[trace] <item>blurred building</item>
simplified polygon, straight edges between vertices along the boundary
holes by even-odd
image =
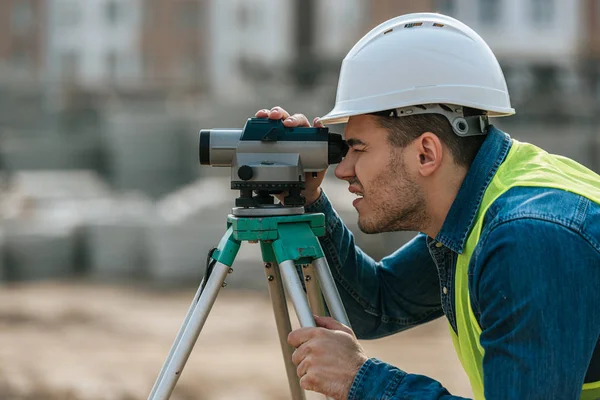
[[[28,80],[39,78],[44,65],[45,45],[44,41],[45,19],[45,8],[46,2],[42,0],[1,0],[0,5],[0,76],[11,80]]]
[[[141,0],[47,0],[47,28],[46,77],[48,82],[71,84],[82,88],[101,90],[112,87],[139,85],[142,75],[140,46]]]
[[[596,0],[583,0],[584,12],[583,24],[584,28],[584,38],[580,45],[580,50],[582,55],[586,61],[583,67],[584,78],[587,84],[591,87],[594,92],[596,104],[600,104],[600,1]]]
[[[210,56],[206,65],[209,70],[211,91],[218,97],[233,100],[242,96],[247,96],[253,82],[270,79],[273,73],[290,62],[293,55],[292,40],[292,0],[231,0],[226,2],[211,1],[209,8],[209,42]]]
[[[447,11],[451,11],[438,6],[434,0],[407,0],[403,1],[391,0],[379,0],[368,2],[369,10],[368,16],[369,16],[367,24],[369,30],[381,23],[393,17],[409,13],[422,12],[431,12],[433,11],[448,14]],[[444,2],[450,6],[452,2]]]
[[[141,50],[143,63],[143,77],[145,86],[155,88],[185,87],[189,91],[205,86],[208,78],[207,68],[208,16],[208,0],[142,0]]]
[[[291,79],[290,74],[304,75],[318,74],[322,64],[335,59],[337,69],[341,59],[351,47],[364,33],[363,0],[234,0],[223,2],[213,0],[210,7],[209,38],[210,56],[208,62],[211,92],[219,97],[232,100],[242,97],[248,98],[248,94],[258,84],[280,80]],[[301,79],[311,80],[310,76]]]
[[[560,98],[578,90],[579,84],[578,74],[582,57],[580,44],[586,39],[583,16],[587,13],[581,0],[562,1],[558,0],[462,0],[446,1],[454,16],[468,24],[485,39],[501,62],[516,102],[534,100],[544,109],[555,107],[557,112],[570,104],[561,104]]]
[[[316,51],[321,54],[326,54],[330,57],[335,57],[341,60],[351,48],[370,28],[365,23],[366,7],[363,0],[318,0],[316,6],[316,22],[315,33],[316,37],[315,41]],[[371,4],[378,4],[385,3],[384,1],[372,1]],[[403,1],[395,3],[409,3],[412,1]]]

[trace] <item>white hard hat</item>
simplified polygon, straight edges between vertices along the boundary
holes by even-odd
[[[455,19],[444,15],[432,13],[416,13],[397,17],[381,24],[372,30],[354,45],[343,61],[338,84],[335,107],[320,120],[326,124],[345,123],[350,116],[425,104],[444,104],[468,107],[487,111],[488,116],[504,116],[514,114],[503,73],[496,58],[488,46],[479,35],[466,25]]]

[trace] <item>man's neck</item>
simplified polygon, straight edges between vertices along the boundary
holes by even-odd
[[[432,238],[436,237],[442,228],[443,224],[456,197],[469,168],[453,165],[452,167],[443,169],[430,181],[425,184],[425,192],[426,208],[428,217],[424,225],[420,231]]]

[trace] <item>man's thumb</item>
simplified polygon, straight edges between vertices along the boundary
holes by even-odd
[[[319,316],[315,315],[315,321],[317,326],[325,328],[331,330],[338,330],[343,331],[347,333],[352,334],[352,332],[350,328],[344,325],[331,317],[327,317]]]

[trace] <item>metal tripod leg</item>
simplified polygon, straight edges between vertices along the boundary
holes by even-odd
[[[303,271],[306,291],[309,303],[313,314],[321,316],[325,315],[325,309],[319,280],[315,271],[313,264],[304,264],[303,267]]]
[[[240,241],[234,239],[232,229],[228,228],[212,257],[216,261],[211,273],[207,278],[206,284],[203,290],[201,284],[189,309],[183,324],[171,348],[168,356],[163,366],[148,398],[150,400],[165,400],[169,399],[185,365],[220,290],[240,247]]]
[[[172,349],[172,358],[165,363],[164,372],[159,378],[155,384],[156,390],[149,397],[150,400],[165,400],[169,399],[174,388],[188,359],[190,354],[204,324],[229,271],[230,267],[221,263],[217,262],[198,301],[192,311],[187,323],[182,327],[183,331],[179,341],[175,343]]]
[[[267,276],[269,293],[272,303],[281,348],[282,352],[292,400],[305,400],[305,396],[304,391],[301,387],[296,372],[296,367],[292,361],[292,356],[294,348],[288,344],[287,338],[291,330],[291,323],[283,288],[280,274],[279,267],[276,263],[265,262],[265,272]]]
[[[279,263],[283,284],[286,290],[286,293],[292,303],[300,323],[301,327],[316,327],[312,312],[305,294],[293,260],[287,260]]]
[[[313,261],[313,265],[329,310],[334,319],[351,328],[350,322],[344,307],[331,272],[325,257],[321,257]]]
[[[308,300],[305,294],[293,260],[286,260],[279,264],[283,282],[287,293],[290,298],[302,327],[316,327],[316,326]],[[326,400],[331,400],[328,396]]]
[[[179,344],[184,331],[188,325],[190,319],[192,315],[196,305],[199,299],[205,279],[203,278],[201,282],[191,303],[183,323],[179,330],[175,339],[172,345],[169,353],[162,367],[158,377],[154,384],[148,399],[152,399],[156,391],[159,384],[162,380],[167,367],[171,361],[176,350]]]

